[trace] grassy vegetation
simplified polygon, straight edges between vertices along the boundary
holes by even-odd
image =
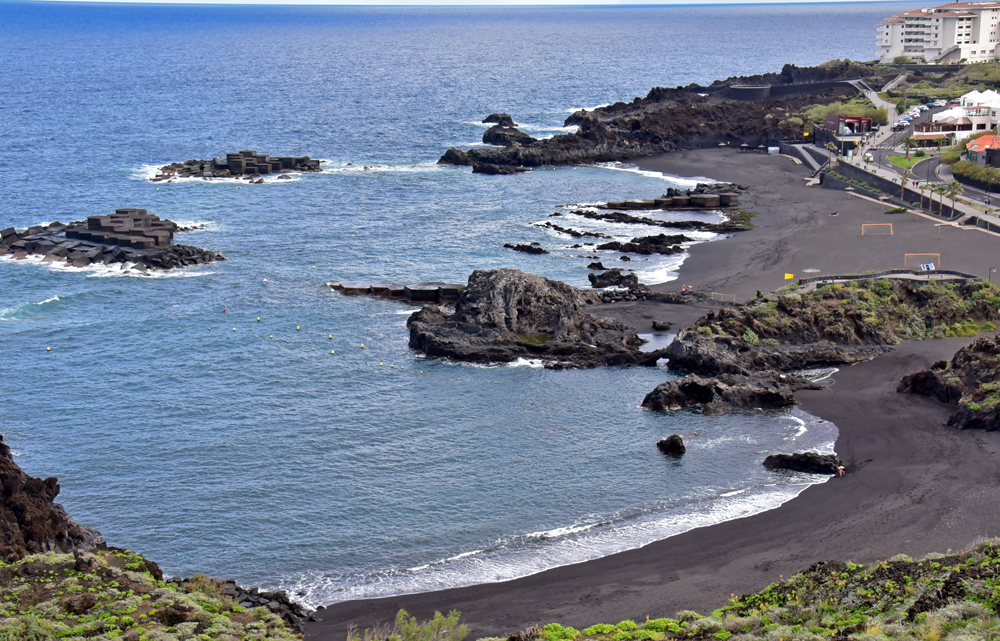
[[[756,212],[740,208],[736,209],[726,209],[725,214],[730,222],[734,223],[739,230],[751,230],[755,228],[751,220],[758,214]]]
[[[914,156],[908,159],[905,156],[891,155],[887,157],[890,162],[902,168],[909,169],[918,162],[919,162],[925,158]]]
[[[829,639],[867,641],[992,641],[1000,637],[1000,619],[996,618],[1000,595],[1000,549],[995,542],[986,542],[963,554],[931,555],[919,562],[902,555],[867,565],[826,561],[754,594],[731,599],[728,605],[704,617],[689,611],[678,612],[673,618],[651,618],[638,622],[630,620],[609,624],[595,624],[580,630],[553,623],[545,626],[537,636],[546,641],[696,640],[701,641],[820,641]]]
[[[875,193],[881,193],[881,190],[868,184],[868,183],[848,178],[832,170],[827,170],[827,173],[836,178]]]
[[[959,160],[952,163],[951,168],[953,175],[982,182],[995,186],[1000,185],[1000,169],[986,166],[970,161]]]
[[[405,610],[400,610],[396,615],[395,625],[391,626],[385,625],[361,631],[352,627],[348,632],[347,641],[462,641],[468,634],[468,627],[459,623],[460,613],[453,610],[446,616],[436,611],[432,619],[423,624],[419,623],[415,617],[411,617]]]
[[[828,115],[841,115],[853,117],[871,117],[874,123],[879,125],[888,123],[887,109],[875,106],[868,98],[859,97],[846,102],[839,101],[823,105],[815,105],[806,109],[804,113],[806,119],[816,124],[823,124]]]
[[[749,343],[748,337],[761,342],[771,338],[793,343],[800,343],[830,340],[839,344],[895,344],[902,340],[917,340],[974,335],[981,332],[995,330],[1000,319],[1000,288],[985,282],[959,284],[881,278],[820,285],[811,292],[799,287],[787,286],[776,292],[777,300],[760,299],[740,308],[740,312],[723,318],[699,321],[698,332],[726,339],[737,338]]]
[[[104,640],[139,641],[240,641],[252,639],[263,641],[289,641],[302,638],[288,629],[285,623],[267,608],[243,609],[223,593],[220,581],[198,577],[183,588],[156,580],[141,556],[124,551],[101,550],[76,557],[70,554],[38,554],[13,563],[0,563],[0,641]]]

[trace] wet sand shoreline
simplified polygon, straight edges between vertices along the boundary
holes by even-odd
[[[338,603],[316,615],[324,620],[307,625],[306,638],[343,640],[350,623],[363,628],[392,620],[400,607],[421,618],[456,608],[473,630],[471,638],[509,634],[533,624],[558,622],[576,627],[648,616],[670,616],[682,608],[708,612],[724,604],[731,594],[751,593],[823,559],[870,561],[904,553],[914,556],[966,546],[980,536],[1000,535],[1000,515],[994,508],[1000,496],[1000,433],[962,432],[942,426],[951,409],[932,400],[896,394],[898,378],[950,356],[973,338],[904,343],[882,357],[840,370],[827,390],[798,392],[802,409],[838,425],[837,451],[847,464],[848,476],[813,486],[775,510],[694,530],[634,550],[509,581],[413,595]],[[786,158],[715,149],[663,155],[642,160],[640,167],[677,175],[709,175],[719,180],[749,184],[754,190],[743,206],[757,212],[756,229],[693,247],[681,270],[681,280],[655,286],[664,291],[679,291],[681,283],[694,286],[696,291],[729,293],[741,300],[785,284],[784,274],[817,268],[822,275],[902,267],[903,252],[941,252],[943,267],[985,275],[987,256],[996,256],[998,238],[980,232],[936,227],[933,222],[908,215],[884,215],[881,205],[805,184],[806,170]],[[645,333],[653,320],[672,320],[679,329],[712,305],[668,305],[644,302],[615,305],[615,314]],[[894,222],[894,236],[860,236],[860,222]]]

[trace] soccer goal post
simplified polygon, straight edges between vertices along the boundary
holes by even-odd
[[[862,236],[869,235],[893,235],[893,223],[868,223],[861,225]]]
[[[716,300],[726,302],[730,302],[735,303],[736,299],[735,295],[712,292],[710,296],[711,300]]]
[[[933,262],[937,268],[941,268],[941,255],[938,253],[906,253],[904,256],[904,267],[911,267],[918,266],[924,263]],[[926,260],[931,258],[934,260]]]

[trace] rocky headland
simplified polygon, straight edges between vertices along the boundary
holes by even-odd
[[[152,182],[168,181],[174,178],[216,178],[237,177],[261,180],[260,176],[293,172],[322,172],[320,165],[322,161],[312,159],[307,156],[297,157],[275,157],[265,154],[259,154],[253,150],[245,150],[209,160],[200,160],[196,159],[173,163],[160,167]]]
[[[286,593],[242,588],[234,580],[224,581],[199,575],[188,579],[166,579],[156,563],[130,551],[107,546],[100,532],[77,523],[59,503],[53,502],[61,490],[57,478],[35,478],[23,473],[0,435],[0,627],[0,638],[39,641],[58,638],[184,639],[203,634],[209,639],[254,638],[280,640],[298,639],[307,613],[301,606],[290,601]]]
[[[841,80],[880,77],[893,72],[871,66],[848,63],[806,69],[787,64],[780,73],[748,78],[730,78],[705,87],[693,85],[671,89],[659,87],[653,89],[644,97],[595,109],[575,112],[563,124],[578,126],[577,132],[537,140],[518,130],[509,116],[485,133],[484,142],[504,146],[500,149],[449,149],[438,162],[443,164],[511,167],[580,164],[622,160],[677,150],[729,145],[767,146],[803,133],[803,121],[789,116],[815,104],[825,104],[858,92],[852,85],[834,83]],[[748,83],[767,87],[766,98],[744,100],[738,87]]]
[[[147,213],[145,209],[123,208],[108,216],[89,216],[87,220],[64,224],[56,222],[19,231],[12,228],[0,230],[0,256],[10,254],[16,259],[26,258],[29,254],[42,255],[45,262],[62,262],[77,267],[85,267],[94,264],[124,264],[139,272],[155,269],[166,270],[226,260],[216,252],[187,245],[172,245],[174,234],[187,230],[173,222]]]
[[[639,349],[643,342],[634,331],[619,321],[601,316],[593,307],[601,302],[601,296],[595,292],[578,289],[564,283],[510,269],[474,271],[456,303],[454,314],[448,314],[436,307],[428,306],[413,314],[407,322],[410,333],[410,347],[428,356],[480,363],[504,363],[523,358],[544,360],[546,367],[557,369],[607,366],[654,365],[663,352],[643,352]]]
[[[100,532],[78,524],[55,499],[59,495],[60,487],[55,477],[41,479],[26,475],[14,460],[10,449],[0,435],[0,481],[2,488],[0,495],[0,559],[7,563],[13,563],[28,555],[45,552],[70,552],[91,550],[104,542]]]
[[[688,378],[663,384],[646,397],[645,406],[659,410],[700,404],[711,412],[740,411],[769,405],[776,407],[794,402],[793,391],[809,387],[809,382],[787,373],[814,368],[836,366],[870,359],[903,340],[965,335],[995,328],[1000,314],[989,285],[973,280],[949,284],[894,278],[850,280],[838,283],[788,287],[743,305],[706,314],[691,327],[681,331],[666,351],[670,367],[713,379]]]
[[[898,392],[928,396],[949,404],[957,405],[958,409],[948,420],[947,425],[964,429],[982,429],[991,431],[1000,429],[1000,337],[994,335],[982,337],[958,351],[950,361],[938,361],[928,369],[904,377],[897,388]]]

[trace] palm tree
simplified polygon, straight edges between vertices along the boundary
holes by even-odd
[[[954,216],[955,212],[955,204],[957,196],[964,191],[964,187],[956,180],[952,180],[948,185],[948,195],[951,199],[952,205],[951,215]]]
[[[907,137],[902,141],[905,147],[906,156],[906,160],[909,160],[910,154],[910,149],[917,144],[915,140],[911,137]]]
[[[909,169],[904,169],[901,182],[901,200],[905,201],[905,186],[908,179],[909,179],[910,173]]]
[[[920,205],[921,209],[923,208],[923,204],[924,194],[925,190],[930,186],[926,183],[921,183],[919,186],[921,197]]]
[[[943,201],[948,192],[948,186],[941,184],[934,187],[935,191],[940,195],[939,202],[939,215],[943,215]]]
[[[837,151],[838,149],[837,145],[833,142],[829,142],[826,146],[829,153],[829,162],[828,164],[831,169],[833,168],[833,153]]]

